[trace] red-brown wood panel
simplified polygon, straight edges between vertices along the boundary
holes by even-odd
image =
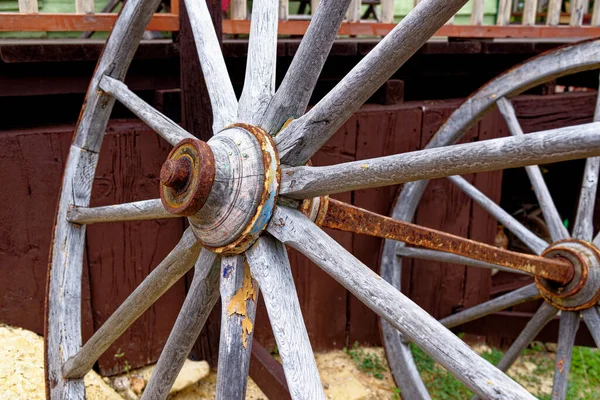
[[[91,302],[94,313],[94,327],[99,328],[105,321],[177,243],[183,232],[183,219],[170,220],[143,221],[90,225],[87,232],[87,257],[90,268]],[[172,147],[139,122],[123,122],[110,125],[104,141],[94,183],[91,206],[99,206],[129,202],[159,197],[159,170]],[[98,364],[101,374],[108,375],[118,373],[128,365],[134,368],[156,361],[165,343],[185,296],[185,282],[181,279],[159,301],[138,319],[107,351],[100,359]]]
[[[417,150],[420,136],[422,112],[420,106],[412,105],[389,106],[384,108],[368,106],[364,108],[356,114],[357,138],[356,160],[360,160]],[[366,344],[380,344],[377,315],[352,295],[349,304],[349,324],[348,340],[350,345],[356,341]],[[384,215],[388,215],[399,186],[391,186],[364,190],[360,190],[353,193],[353,205]],[[353,250],[355,256],[373,270],[378,271],[379,254],[382,243],[382,239],[363,235],[354,235]]]

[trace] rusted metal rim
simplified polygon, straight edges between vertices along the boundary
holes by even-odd
[[[210,193],[216,173],[215,160],[212,150],[205,142],[197,139],[184,139],[175,146],[169,154],[167,161],[163,164],[160,174],[161,183],[160,188],[161,201],[166,210],[176,215],[189,216],[198,212],[205,203]]]
[[[574,277],[567,285],[561,285],[538,276],[534,280],[544,300],[561,310],[576,311],[589,308],[600,302],[600,251],[590,243],[581,240],[570,239],[553,243],[542,255],[549,258],[565,258],[574,266]]]
[[[220,247],[216,247],[204,246],[208,249],[216,253],[224,255],[235,255],[243,253],[246,250],[257,240],[266,227],[270,220],[277,200],[281,175],[281,171],[279,158],[274,141],[269,134],[260,128],[252,125],[241,123],[237,123],[227,127],[226,129],[236,127],[243,129],[253,135],[259,143],[262,155],[262,159],[264,168],[264,181],[262,191],[254,214],[239,236],[229,243]]]

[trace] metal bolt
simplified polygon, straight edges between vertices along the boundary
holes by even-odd
[[[166,160],[161,169],[160,174],[160,180],[163,185],[172,188],[176,190],[180,190],[186,186],[190,178],[192,165],[190,160],[186,158],[180,158],[175,160],[170,159]]]

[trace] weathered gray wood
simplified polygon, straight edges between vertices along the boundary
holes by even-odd
[[[279,0],[279,19],[282,21],[287,21],[289,18],[289,1],[287,0]]]
[[[166,399],[181,369],[200,333],[208,317],[219,297],[218,283],[219,281],[220,261],[215,254],[203,248],[195,266],[194,276],[183,305],[148,384],[144,390],[141,400],[162,400]]]
[[[512,6],[512,0],[499,0],[497,15],[497,20],[496,25],[500,26],[510,25],[510,21]]]
[[[246,389],[256,312],[259,286],[251,276],[249,267],[243,256],[234,256],[232,257],[223,257],[221,265],[220,289],[222,306],[216,396],[217,400],[244,400],[246,396]]]
[[[584,6],[584,0],[571,0],[570,5],[571,5],[570,10],[571,14],[570,19],[570,26],[581,26],[583,22]]]
[[[93,14],[95,10],[94,9],[94,0],[75,0],[75,12],[78,13]]]
[[[257,280],[263,291],[263,296],[282,362],[291,397],[295,399],[326,399],[320,380],[316,364],[303,319],[285,246],[268,235],[263,235],[246,253],[253,277]]]
[[[583,311],[582,314],[585,322],[588,327],[588,329],[594,340],[596,347],[600,348],[600,313],[597,305],[594,306]]]
[[[19,10],[20,13],[27,14],[38,13],[38,1],[36,0],[18,0],[18,4]]]
[[[593,7],[591,23],[592,26],[596,26],[600,25],[600,2],[595,1],[593,5]]]
[[[551,26],[555,26],[559,24],[561,10],[562,0],[549,0],[548,8],[547,13],[546,24]]]
[[[346,16],[347,21],[350,22],[358,22],[360,21],[361,13],[361,9],[362,1],[360,0],[351,0]]]
[[[248,15],[247,10],[247,0],[232,0],[230,8],[230,20],[246,20]]]
[[[230,80],[213,23],[205,0],[186,0],[186,8],[189,18],[203,74],[211,101],[213,117],[213,130],[216,134],[226,126],[234,122],[236,118],[238,105],[234,90]]]
[[[128,203],[98,207],[85,207],[71,206],[67,211],[66,217],[69,222],[79,224],[88,224],[111,222],[160,219],[165,218],[176,218],[180,216],[172,214],[165,210],[160,199],[154,199]]]
[[[483,208],[487,211],[499,222],[503,225],[516,236],[536,254],[540,254],[548,247],[548,243],[534,234],[474,186],[460,176],[451,176],[448,179],[457,186],[472,199]]]
[[[593,237],[593,218],[600,166],[600,157],[587,158],[585,166],[584,173],[575,222],[573,230],[573,238],[586,241],[591,241]]]
[[[149,105],[134,93],[122,82],[109,76],[103,76],[99,84],[99,88],[117,99],[151,128],[164,139],[171,144],[175,145],[180,141],[187,138],[193,138],[195,137],[186,131],[173,121]]]
[[[291,122],[276,138],[279,152],[282,163],[295,166],[305,164],[360,106],[441,27],[465,4],[467,0],[448,0],[441,2],[434,0],[423,0],[364,58],[314,107],[302,117]]]
[[[384,23],[393,23],[394,21],[394,0],[381,0],[381,22]]]
[[[248,54],[245,75],[244,87],[240,99],[238,109],[238,120],[257,126],[260,121],[275,91],[276,64],[277,54],[277,37],[279,0],[261,0],[253,3],[252,17],[250,31],[250,37],[248,47]]]
[[[145,279],[94,334],[77,353],[65,362],[63,370],[63,376],[71,378],[79,378],[84,376],[92,367],[97,360],[116,339],[146,310],[193,266],[201,250],[201,246],[196,239],[191,229],[188,228],[180,241],[176,246],[167,256]],[[69,307],[77,308],[78,303],[69,303]],[[204,252],[206,257],[210,256]],[[83,245],[80,250],[83,252]]]
[[[579,312],[571,312],[561,311],[558,345],[557,347],[552,394],[552,400],[565,400],[568,386],[568,380],[572,358],[572,354],[576,335],[580,322],[580,317]]]
[[[77,352],[81,344],[81,321],[80,314],[81,294],[81,278],[85,228],[67,221],[66,216],[67,209],[72,205],[83,207],[88,207],[95,169],[99,152],[108,120],[114,104],[114,99],[97,90],[100,79],[106,74],[121,80],[124,77],[147,24],[158,5],[159,0],[130,0],[124,6],[107,42],[87,92],[86,101],[75,130],[75,135],[68,158],[61,189],[52,241],[48,275],[48,295],[46,303],[45,343],[46,351],[46,382],[53,382],[47,386],[47,395],[53,398],[84,398],[84,388],[82,379],[65,380],[62,371],[62,363]]]
[[[480,268],[495,269],[513,273],[524,274],[528,273],[521,271],[470,258],[463,256],[445,252],[420,248],[401,246],[397,246],[397,255],[404,257],[409,257],[429,260],[468,266]]]
[[[540,294],[535,284],[531,284],[488,301],[472,307],[460,312],[449,316],[440,320],[441,324],[448,328],[452,328],[480,318],[491,313],[501,311],[509,307],[539,298]]]
[[[326,6],[318,8],[316,14],[314,8],[311,22],[290,65],[282,82],[276,92],[260,124],[263,129],[273,136],[277,134],[287,120],[300,117],[305,111],[317,81],[347,10],[351,0],[327,1]]]
[[[537,0],[525,0],[523,12],[523,25],[530,26],[535,25],[536,16],[537,12]]]
[[[537,311],[504,355],[497,366],[502,371],[507,371],[514,363],[527,347],[536,337],[546,324],[553,319],[559,310],[544,301]],[[474,396],[471,400],[477,400],[478,396]]]
[[[472,4],[471,19],[471,25],[481,25],[483,24],[484,12],[484,0],[473,0]],[[531,0],[526,0],[529,1]]]
[[[320,167],[301,166],[283,169],[280,194],[299,199],[368,188],[392,185],[411,181],[436,178],[547,163],[600,155],[600,122],[581,125],[510,137],[429,149],[378,158],[338,164],[334,166]]]
[[[340,283],[366,305],[399,330],[477,394],[490,399],[534,399],[529,393],[501,372],[481,358],[468,346],[418,306],[367,267],[298,211],[277,206],[270,224],[267,229],[271,234],[284,243],[300,251]]]
[[[536,165],[526,166],[526,171],[531,182],[546,223],[553,241],[557,241],[566,239],[570,237],[568,231],[564,225],[545,182],[539,166]],[[498,109],[503,116],[511,134],[514,136],[520,136],[524,135],[519,123],[514,109],[510,101],[503,96],[497,102]]]

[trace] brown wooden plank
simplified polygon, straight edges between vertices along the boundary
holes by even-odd
[[[415,150],[419,147],[422,109],[414,105],[405,106],[373,107],[363,109],[355,115],[357,127],[356,152],[356,160],[371,158]],[[349,315],[349,345],[357,341],[363,344],[380,344],[380,338],[376,315],[353,296],[351,295]],[[356,191],[353,195],[353,205],[384,215],[388,215],[397,191],[397,186],[386,187]],[[353,254],[361,261],[374,270],[378,268],[379,256],[382,240],[374,237],[359,235],[354,235]]]
[[[110,31],[116,21],[118,14],[114,13],[81,14],[69,13],[46,13],[34,14],[4,13],[0,13],[0,32],[21,31],[89,31]],[[148,30],[163,31],[175,31],[179,30],[179,15],[171,14],[161,13],[163,14],[155,14],[148,25]]]
[[[101,325],[177,243],[183,232],[183,223],[181,219],[171,220],[143,221],[94,225],[87,228],[87,256],[90,267],[91,301],[94,314],[94,324],[96,329]],[[158,197],[159,182],[158,177],[161,166],[172,147],[139,121],[129,123],[113,122],[109,127],[103,146],[92,193],[92,206],[101,206],[154,198]],[[98,362],[100,372],[104,375],[112,375],[123,371],[127,365],[136,368],[156,361],[165,343],[185,297],[185,283],[180,281],[164,294],[159,301],[138,319],[107,351]]]
[[[413,260],[413,265],[411,277],[410,297],[437,319],[448,315],[464,305],[463,295],[464,291],[466,267],[462,265],[448,264],[423,260]],[[458,235],[464,237],[468,236],[471,201],[465,194],[445,179],[438,179],[430,182],[421,201],[415,220],[417,224]],[[421,146],[425,145],[453,110],[455,105],[447,102],[424,105],[421,142]],[[470,141],[477,137],[477,126],[468,132],[461,142]],[[473,176],[463,177],[472,182]]]
[[[268,399],[277,399],[285,400],[291,398],[285,377],[282,365],[276,360],[272,356],[255,338],[252,342],[251,357],[249,372],[250,377],[261,389]]]

